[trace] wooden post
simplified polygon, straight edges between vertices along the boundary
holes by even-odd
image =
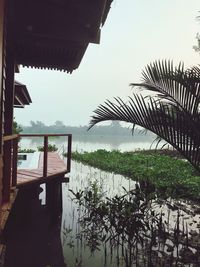
[[[44,137],[44,151],[43,166],[43,176],[46,177],[47,177],[47,171],[48,157],[48,137],[46,134]]]
[[[16,186],[17,184],[17,162],[18,146],[18,138],[15,138],[13,141],[13,154],[12,169],[12,186]]]
[[[3,98],[5,86],[5,60],[4,37],[4,26],[5,6],[5,0],[0,0],[0,205],[2,202],[2,186],[3,180],[2,182],[3,176],[3,121],[4,113],[3,102]]]
[[[67,171],[70,172],[71,170],[71,155],[72,141],[72,136],[70,133],[68,136],[68,141],[67,156]]]
[[[3,203],[5,202],[9,202],[10,200],[10,196],[11,178],[11,143],[12,141],[10,140],[5,142],[4,143],[4,155],[3,159],[4,164],[3,169],[3,191],[2,189],[3,195]]]
[[[47,183],[46,184],[46,205],[47,209],[50,214],[53,221],[56,221],[59,217],[62,211],[62,181],[63,177],[57,177],[57,179],[56,180],[52,180]]]
[[[4,123],[4,135],[6,136],[8,135],[12,135],[13,131],[13,117],[14,95],[14,75],[15,69],[14,58],[13,56],[12,51],[9,46],[9,44],[7,44],[6,55],[6,70],[5,91],[5,95],[4,110],[5,108],[4,118],[5,122]],[[5,142],[4,147],[4,155],[3,182],[3,201],[7,203],[10,199],[11,176],[12,172],[11,173],[12,163],[12,148],[13,140],[10,140]]]

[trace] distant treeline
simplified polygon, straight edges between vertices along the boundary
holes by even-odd
[[[51,134],[58,133],[70,133],[74,135],[78,135],[84,136],[82,135],[101,136],[130,136],[132,133],[132,128],[130,127],[128,128],[120,126],[122,125],[117,121],[112,121],[110,125],[106,126],[97,126],[93,127],[89,132],[88,130],[88,126],[78,126],[80,127],[72,126],[67,126],[61,121],[57,121],[52,125],[46,126],[43,122],[39,121],[33,122],[35,121],[30,121],[30,126],[21,126],[23,130],[23,133],[53,133]],[[141,130],[135,129],[134,131],[134,135],[140,135],[141,137]],[[149,132],[148,132],[147,136],[148,135],[152,136],[153,135]]]

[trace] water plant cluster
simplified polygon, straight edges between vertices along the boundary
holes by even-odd
[[[19,148],[18,151],[20,153],[33,153],[37,151],[35,149],[27,148],[21,149],[23,148]],[[54,144],[49,143],[48,146],[48,152],[56,152],[58,149],[58,147]],[[44,150],[44,146],[38,146],[37,149],[38,151],[43,152]]]
[[[23,148],[18,148],[18,153],[33,153],[37,151],[35,149],[27,148],[21,149]]]
[[[49,143],[48,146],[48,152],[56,152],[58,149],[58,147],[54,144]],[[39,146],[37,147],[38,151],[43,152],[44,150],[44,146]]]
[[[155,150],[145,151],[126,152],[114,151],[101,150],[103,149],[92,152],[85,152],[83,153],[75,152],[71,155],[73,159],[109,172],[113,172],[119,174],[129,177],[134,180],[139,181],[147,181],[153,185],[158,195],[169,197],[169,195],[175,197],[180,197],[195,200],[200,200],[200,177],[198,172],[186,161],[179,158],[170,156]]]
[[[77,208],[79,216],[78,222],[81,227],[76,235],[76,239],[80,239],[81,243],[86,242],[91,249],[91,253],[95,253],[95,251],[102,250],[104,254],[104,264],[101,266],[110,266],[110,262],[115,261],[116,266],[133,267],[131,266],[142,267],[149,267],[158,266],[156,267],[186,266],[197,267],[200,259],[200,252],[199,233],[195,231],[189,232],[187,222],[181,219],[182,214],[180,209],[175,205],[169,203],[173,209],[178,210],[174,226],[170,224],[170,216],[165,214],[164,210],[159,210],[159,201],[157,201],[154,193],[149,188],[148,184],[142,187],[137,183],[135,189],[128,191],[124,188],[124,194],[120,196],[106,197],[103,193],[96,180],[86,189],[75,192],[71,190],[73,201],[77,203]]]

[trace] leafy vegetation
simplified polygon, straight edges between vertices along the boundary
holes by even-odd
[[[176,157],[164,155],[158,151],[147,151],[125,152],[114,151],[110,152],[105,150],[98,150],[94,152],[84,152],[83,154],[76,152],[72,153],[72,158],[77,161],[79,161],[106,171],[112,172],[126,176],[137,181],[148,181],[154,186],[158,194],[162,196],[168,196],[188,198],[195,200],[200,200],[200,176],[192,166],[187,162]]]
[[[14,119],[13,124],[13,134],[20,134],[23,130],[23,129]]]
[[[134,190],[127,191],[124,187],[124,194],[111,197],[106,197],[98,181],[95,181],[86,188],[75,192],[69,189],[72,194],[72,200],[77,203],[78,223],[76,227],[78,230],[74,239],[79,239],[85,248],[85,244],[90,248],[91,252],[100,251],[103,246],[104,252],[105,262],[112,262],[112,258],[116,258],[117,262],[115,266],[127,266],[125,267],[140,266],[146,267],[155,266],[183,266],[187,265],[198,266],[199,260],[199,243],[196,241],[199,237],[199,230],[194,231],[190,229],[185,221],[184,213],[176,203],[165,201],[164,202],[170,209],[158,208],[162,205],[153,192],[149,188],[148,184],[142,188],[137,182]],[[175,224],[171,223],[172,216],[170,215],[172,210],[177,212],[173,214]],[[106,258],[111,254],[111,259]]]
[[[20,153],[32,153],[36,152],[36,150],[29,148],[31,149],[25,148],[23,149],[19,148],[18,151]]]
[[[55,144],[50,144],[49,142],[48,147],[48,152],[56,152],[58,149]],[[37,147],[38,151],[43,152],[44,150],[44,146],[39,146]]]
[[[198,66],[187,69],[181,63],[175,68],[172,61],[159,61],[151,64],[146,67],[142,74],[143,79],[142,83],[133,83],[132,86],[137,89],[141,89],[145,90],[145,96],[140,93],[140,91],[134,91],[133,95],[128,101],[124,101],[120,98],[115,98],[116,102],[106,101],[104,105],[100,105],[95,111],[95,115],[93,115],[90,124],[90,128],[96,124],[103,121],[114,120],[132,123],[143,127],[151,131],[161,138],[165,140],[175,148],[198,170],[200,170],[200,122],[199,118],[200,114],[199,106],[200,100],[200,69]]]

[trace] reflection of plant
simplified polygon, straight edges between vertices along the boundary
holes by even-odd
[[[48,144],[48,152],[56,152],[58,149],[55,144]],[[39,146],[37,147],[38,151],[39,151],[43,152],[44,150],[44,146]]]
[[[149,185],[143,183],[142,186],[137,184],[135,189],[130,191],[126,191],[123,196],[116,196],[112,198],[106,198],[102,193],[100,188],[96,185],[86,189],[86,191],[80,191],[76,193],[71,190],[75,200],[79,205],[78,209],[80,213],[79,222],[82,228],[76,238],[85,239],[92,252],[96,250],[100,250],[102,246],[105,248],[105,255],[109,254],[107,249],[110,248],[111,257],[115,252],[118,262],[123,258],[124,266],[129,267],[136,266],[140,267],[155,266],[180,266],[176,264],[194,263],[198,264],[199,250],[198,245],[194,245],[194,241],[189,239],[187,224],[181,224],[180,213],[179,211],[174,229],[171,229],[168,222],[164,218],[164,212],[159,213],[155,211],[156,202],[153,200],[154,196],[149,188]],[[192,253],[191,247],[198,250]],[[170,204],[173,209],[179,209],[171,204]]]
[[[82,192],[76,193],[72,192],[75,197],[79,196],[76,199],[78,203],[85,207],[83,214],[80,221],[84,231],[82,233],[86,239],[89,246],[92,252],[98,249],[99,251],[102,242],[106,245],[108,242],[112,249],[122,247],[122,255],[127,266],[132,266],[135,255],[137,255],[140,248],[145,246],[144,239],[149,229],[159,222],[158,217],[154,212],[150,211],[149,201],[145,201],[145,196],[140,190],[138,186],[133,190],[129,192],[126,191],[124,195],[120,197],[116,196],[111,199],[107,197],[105,201],[101,192],[99,192],[97,184],[93,183],[90,190],[86,190],[85,194]]]

